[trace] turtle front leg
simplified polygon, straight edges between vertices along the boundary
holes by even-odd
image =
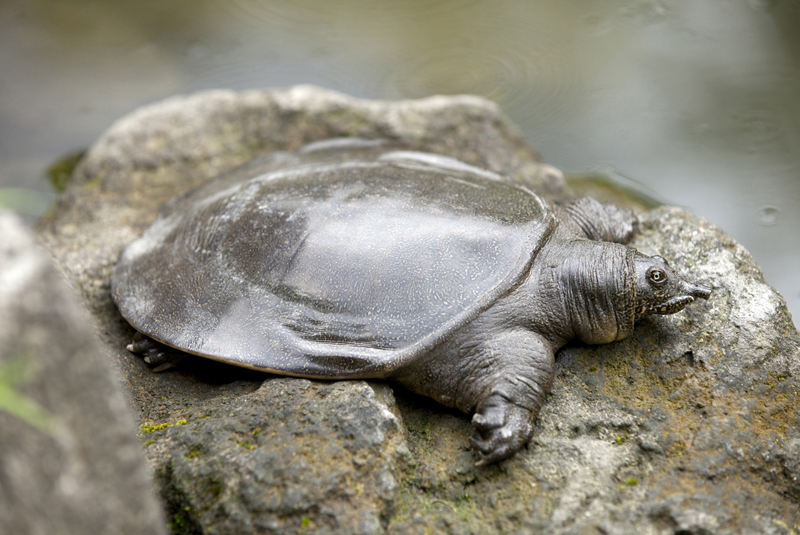
[[[490,364],[489,369],[483,372],[476,382],[484,387],[476,405],[472,421],[474,433],[470,440],[473,447],[480,455],[477,465],[487,465],[504,459],[512,455],[528,442],[533,432],[534,422],[551,387],[554,373],[554,355],[551,345],[539,335],[530,331],[516,330],[495,336],[483,344],[481,359]]]
[[[631,210],[619,207],[611,203],[601,203],[591,198],[581,198],[564,207],[564,211],[568,221],[579,234],[596,241],[605,241],[624,244],[630,241],[638,229],[638,219]]]

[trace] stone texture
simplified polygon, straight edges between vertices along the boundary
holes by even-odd
[[[0,534],[102,533],[123,535],[165,533],[164,522],[134,429],[134,423],[117,380],[95,339],[95,333],[77,299],[50,262],[49,256],[19,219],[10,213],[0,213],[0,342]]]
[[[187,422],[153,434],[155,442],[149,448],[150,455],[160,459],[156,473],[169,503],[173,528],[194,523],[201,532],[236,533],[290,533],[303,531],[366,534],[378,533],[391,516],[397,481],[394,475],[395,462],[409,457],[397,418],[365,382],[321,383],[298,379],[281,378],[264,382],[255,392],[225,400],[215,406],[187,414]],[[375,385],[389,401],[392,397],[391,390],[384,385]]]
[[[156,375],[123,349],[132,333],[109,300],[109,272],[121,249],[153,219],[160,204],[171,196],[253,157],[332,136],[386,137],[414,148],[432,150],[490,168],[557,198],[565,195],[559,173],[543,164],[494,105],[475,97],[437,97],[417,101],[369,102],[306,86],[291,89],[241,92],[217,91],[175,98],[142,109],[117,122],[90,150],[40,233],[67,275],[79,287],[105,345],[127,380],[151,469],[155,473],[173,531],[184,533],[588,533],[687,534],[790,533],[800,531],[800,369],[800,339],[782,298],[767,284],[749,253],[714,225],[676,208],[663,207],[641,214],[642,228],[633,245],[648,254],[660,253],[688,279],[714,287],[714,295],[679,314],[642,321],[632,338],[605,346],[570,345],[559,353],[555,384],[530,447],[499,465],[476,469],[468,444],[469,418],[435,403],[381,383],[349,382],[327,383],[269,376],[193,358],[174,371]]]

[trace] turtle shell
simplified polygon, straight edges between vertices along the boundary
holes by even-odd
[[[382,150],[357,157],[282,154],[232,173],[167,203],[152,226],[126,248],[112,274],[112,295],[122,315],[134,328],[156,340],[183,351],[245,367],[289,375],[330,378],[383,377],[425,355],[434,345],[474,318],[519,283],[556,224],[547,204],[529,190],[508,183],[503,177],[450,158],[424,153]]]

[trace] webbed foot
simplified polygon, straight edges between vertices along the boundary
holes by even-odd
[[[476,466],[482,466],[497,462],[512,455],[522,447],[529,439],[533,432],[533,416],[530,411],[513,403],[501,394],[493,394],[484,401],[473,416],[472,421],[474,433],[470,440],[471,445],[479,453],[481,458],[476,462]]]
[[[137,331],[132,341],[126,348],[130,352],[140,355],[153,372],[161,372],[176,367],[185,357],[184,353],[174,350],[146,336]]]

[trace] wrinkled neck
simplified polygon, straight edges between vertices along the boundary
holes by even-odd
[[[628,337],[633,331],[635,294],[634,277],[633,250],[619,244],[586,240],[576,240],[567,244],[568,255],[564,259],[559,272],[561,298],[565,304],[569,322],[574,336],[587,343],[593,344],[606,343]]]

